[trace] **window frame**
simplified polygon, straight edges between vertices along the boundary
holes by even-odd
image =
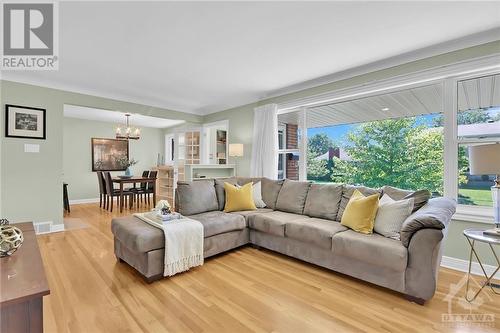
[[[280,159],[282,164],[283,170],[283,176],[282,180],[286,178],[286,153],[281,153],[279,152],[283,150],[279,148],[279,141],[280,131],[282,132],[281,136],[282,136],[283,143],[282,141],[282,147],[286,147],[286,125],[282,124],[279,124],[278,127],[278,164]],[[278,176],[279,174],[279,168],[278,170]]]
[[[277,153],[278,159],[280,158],[280,154],[283,154],[283,179],[287,178],[286,177],[286,153],[295,153],[299,155],[299,181],[304,181],[307,176],[306,164],[307,158],[307,128],[304,132],[304,128],[306,125],[306,118],[307,110],[304,108],[292,111],[290,112],[299,112],[299,119],[298,123],[297,134],[298,148],[290,149],[285,148],[281,149],[278,148]],[[287,136],[286,129],[286,125],[278,122],[278,131],[275,135],[279,135],[279,130],[283,129],[283,146],[286,147],[286,142]],[[279,116],[279,112],[277,116]]]
[[[298,150],[296,149],[290,152],[298,152],[300,156],[299,164],[300,168],[299,172],[300,180],[306,180],[307,170],[306,156],[307,138],[307,109],[321,105],[337,103],[354,99],[383,94],[406,89],[438,83],[443,84],[443,106],[444,124],[443,128],[444,142],[444,176],[443,180],[444,196],[456,200],[458,196],[458,150],[459,144],[457,119],[458,115],[458,82],[483,76],[500,74],[500,56],[493,55],[480,58],[421,71],[406,75],[387,79],[321,94],[293,100],[278,104],[278,116],[285,113],[301,111],[299,129],[302,134]],[[462,205],[458,205],[457,212],[453,218],[457,220],[485,223],[493,223],[493,211],[492,207]],[[278,154],[289,152],[289,150],[278,150]]]

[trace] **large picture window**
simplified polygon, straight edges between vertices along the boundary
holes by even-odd
[[[469,147],[473,145],[500,142],[500,73],[464,79],[443,79],[427,85],[413,85],[409,88],[385,93],[367,95],[361,98],[336,98],[340,102],[318,103],[299,111],[281,112],[278,117],[279,165],[279,177],[317,182],[336,182],[378,187],[389,185],[411,190],[428,189],[436,196],[447,196],[456,198],[461,207],[479,206],[492,207],[491,188],[495,175],[478,175],[469,173]],[[307,137],[302,139],[302,130]]]
[[[457,123],[457,133],[459,146],[458,153],[458,204],[481,206],[493,206],[490,188],[494,181],[495,175],[482,175],[470,174],[469,163],[469,156],[468,151],[470,146],[478,144],[492,143],[500,141],[500,75],[492,75],[483,77],[459,81],[457,94],[458,98]]]
[[[440,84],[428,86],[313,108],[308,111],[307,179],[320,182],[336,182],[378,187],[389,185],[406,189],[428,189],[436,196],[443,196],[443,176],[444,172],[443,151],[443,127],[439,121],[442,117],[443,104],[438,97],[443,91]]]

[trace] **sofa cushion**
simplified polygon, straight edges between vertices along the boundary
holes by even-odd
[[[233,177],[231,178],[223,178],[215,179],[215,187],[216,195],[218,203],[218,208],[219,210],[223,210],[225,206],[225,194],[224,183],[228,183],[234,185],[238,184],[237,179]]]
[[[400,241],[395,240],[376,234],[363,234],[350,230],[338,233],[333,236],[333,249],[334,255],[340,255],[375,265],[385,267],[397,271],[405,271],[407,264],[407,250]]]
[[[383,186],[382,189],[383,193],[388,195],[392,199],[397,201],[405,199],[413,199],[413,208],[412,212],[416,211],[425,205],[429,200],[431,196],[430,191],[426,190],[420,190],[416,191],[404,190],[394,187],[390,186]]]
[[[187,182],[183,181],[179,181],[176,191],[178,199],[177,201],[178,205],[176,208],[179,213],[186,216],[202,213],[204,212],[218,210],[219,207],[215,190],[214,181],[212,180],[201,180],[199,181],[191,181]]]
[[[282,211],[297,214],[303,214],[304,207],[306,199],[311,183],[309,182],[294,181],[292,180],[286,179],[279,193],[276,204],[276,209]]]
[[[377,193],[381,194],[383,192],[379,189],[375,189],[363,186],[344,185],[342,191],[342,196],[337,215],[336,220],[340,222],[342,218],[342,216],[349,201],[351,197],[356,189],[360,191],[364,196],[369,196],[374,194]]]
[[[316,245],[316,246],[331,250],[332,248],[332,236],[340,232],[342,232],[348,229],[340,224],[339,222],[316,218],[311,218],[303,220],[305,219],[287,222],[285,226],[285,236],[291,238]]]
[[[273,210],[268,208],[258,208],[257,210],[249,211],[239,211],[231,212],[231,214],[237,214],[242,216],[246,219],[248,219],[249,216],[257,214],[262,214],[266,213],[273,212]]]
[[[164,234],[162,230],[146,223],[134,216],[130,215],[129,216],[113,218],[111,224],[111,229],[114,236],[116,238],[121,242],[121,244],[131,251],[139,253],[143,253],[158,249],[164,248],[165,242]]]
[[[262,178],[261,191],[262,189],[262,200],[266,203],[266,207],[274,210],[276,207],[276,202],[281,188],[283,184],[283,180],[273,180],[266,178]]]
[[[250,215],[248,219],[249,225],[251,229],[257,230],[262,232],[284,237],[285,235],[285,224],[291,221],[303,219],[310,219],[307,217],[302,215],[289,213],[278,211],[274,211],[269,213]]]
[[[340,184],[311,184],[307,196],[304,208],[304,214],[312,217],[325,218],[323,219],[335,220],[336,218],[342,196],[342,190],[343,186]]]
[[[246,222],[244,217],[240,215],[227,213],[219,211],[210,211],[212,212],[207,212],[190,216],[188,217],[200,222],[204,228],[204,238],[209,237],[215,235],[237,230],[243,230],[246,226]]]

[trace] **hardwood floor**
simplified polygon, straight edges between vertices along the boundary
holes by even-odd
[[[207,260],[205,265],[179,275],[147,285],[129,265],[117,262],[113,252],[113,242],[110,227],[111,217],[121,215],[100,210],[97,204],[72,205],[68,221],[69,231],[38,236],[40,246],[51,291],[44,304],[44,332],[308,332],[500,332],[500,297],[492,295],[489,290],[471,307],[462,299],[464,287],[460,288],[448,305],[447,297],[453,284],[459,283],[464,273],[441,268],[437,294],[424,307],[408,302],[401,295],[379,287],[268,251],[246,247]],[[492,322],[476,322],[472,324],[448,323],[442,321],[442,315],[453,314],[492,314]]]

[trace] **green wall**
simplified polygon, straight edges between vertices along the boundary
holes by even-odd
[[[483,230],[492,228],[493,224],[488,224],[453,220],[450,225],[443,253],[444,256],[448,256],[465,260],[468,260],[470,251],[470,246],[462,232],[468,228],[474,228]],[[483,263],[496,266],[496,261],[490,249],[487,244],[476,242],[475,247]]]
[[[95,172],[92,172],[91,161],[91,138],[109,138],[113,136],[116,124],[105,122],[85,120],[73,118],[64,118],[63,125],[63,178],[64,182],[68,183],[69,199],[72,200],[91,199],[99,197],[97,178]],[[131,167],[133,174],[141,174],[143,170],[150,170],[157,162],[157,153],[164,155],[164,138],[163,129],[147,128],[142,127],[140,140],[129,140],[129,156],[139,161],[139,163]],[[123,172],[116,172],[112,174],[123,174]]]
[[[52,221],[55,225],[63,222],[62,190],[63,174],[63,155],[64,123],[63,110],[64,104],[69,104],[141,114],[172,119],[179,119],[191,122],[200,122],[202,118],[195,115],[149,106],[93,96],[2,80],[1,83],[2,107],[1,128],[4,129],[5,104],[13,104],[43,108],[47,109],[47,140],[42,140],[7,138],[2,134],[1,146],[0,203],[2,216],[13,221]],[[24,153],[24,143],[35,143],[40,145],[40,154]]]

